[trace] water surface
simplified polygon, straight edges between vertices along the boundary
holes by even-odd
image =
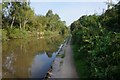
[[[2,62],[3,78],[42,78],[46,73],[55,57],[56,53],[56,52],[58,49],[58,48],[63,41],[64,39],[60,36],[52,36],[52,37],[39,39],[37,38],[21,39],[13,39],[2,43]]]

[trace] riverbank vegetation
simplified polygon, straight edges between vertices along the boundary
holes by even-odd
[[[65,21],[62,21],[59,16],[58,14],[54,14],[52,10],[47,10],[49,11],[45,14],[47,15],[37,15],[35,14],[33,9],[30,6],[30,2],[25,2],[19,1],[21,2],[3,2],[2,5],[2,29],[1,27],[0,31],[2,31],[2,40],[5,40],[17,38],[25,38],[31,36],[37,36],[39,37],[44,35],[45,36],[53,35],[54,33],[54,35],[58,34],[63,35],[63,36],[67,34],[68,30],[67,32],[68,29],[66,25]]]
[[[120,18],[120,2],[117,3],[117,4],[112,7],[112,8],[107,10],[101,15],[93,14],[95,15],[85,15],[81,17],[77,20],[72,23],[71,25],[72,41],[74,53],[75,64],[77,68],[77,70],[80,76],[80,78],[84,79],[89,78],[98,78],[106,80],[106,79],[115,80],[119,79],[120,73],[120,22],[119,24]]]

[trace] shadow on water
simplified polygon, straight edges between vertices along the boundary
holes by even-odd
[[[60,36],[56,36],[49,38],[45,38],[41,39],[31,38],[26,40],[22,39],[16,39],[5,42],[2,43],[2,73],[3,78],[39,78],[43,77],[51,64],[55,57],[56,56],[55,51],[57,51],[58,48],[61,43],[64,39]]]

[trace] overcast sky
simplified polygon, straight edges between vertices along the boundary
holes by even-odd
[[[58,0],[53,0],[48,2],[48,0],[44,0],[44,3],[43,0],[38,0],[40,1],[36,0],[33,0],[35,1],[30,0],[31,2],[31,4],[30,4],[33,9],[34,9],[35,13],[41,15],[45,15],[50,8],[53,12],[58,14],[61,18],[61,20],[67,21],[66,22],[66,24],[69,25],[74,21],[81,17],[82,15],[86,15],[87,13],[87,15],[94,14],[94,13],[101,14],[103,10],[103,9],[107,9],[107,7],[105,1],[106,0],[83,0],[85,1],[81,0],[74,0],[75,1],[73,2],[69,2],[72,1],[74,1],[72,0],[67,1],[69,0],[65,0],[63,0],[67,2],[61,2],[62,0],[59,2],[52,2],[55,1],[60,1]]]

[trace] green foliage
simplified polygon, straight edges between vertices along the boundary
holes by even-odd
[[[120,21],[119,23],[120,19],[120,0],[117,5],[116,3],[115,7],[114,5],[112,9],[108,9],[105,13],[101,15],[100,20],[101,18],[101,24],[104,26],[106,26],[106,28],[112,31],[116,32],[120,32]]]
[[[28,33],[26,31],[22,31],[18,29],[14,29],[10,31],[9,36],[10,40],[12,38],[24,38],[28,37]]]
[[[73,48],[74,50],[74,55],[76,66],[80,75],[81,75],[80,77],[98,78],[108,79],[108,78],[112,80],[116,80],[119,78],[120,74],[120,34],[118,30],[120,29],[115,27],[110,26],[111,24],[104,24],[104,26],[100,23],[103,23],[103,19],[100,19],[104,16],[91,15],[89,16],[83,16],[79,19],[73,23],[71,24],[72,40],[73,44],[77,47]],[[108,22],[114,24],[118,24],[117,19],[114,17],[109,18],[105,19],[104,18],[105,22]],[[109,16],[110,14],[107,14],[108,9],[105,13],[101,15]],[[111,15],[114,15],[113,8],[110,10],[109,11],[111,12]],[[103,27],[106,26],[111,27],[108,29],[107,27]],[[113,22],[109,21],[111,20],[115,21]],[[85,71],[85,72],[81,70],[84,69]],[[117,16],[120,15],[120,14],[117,14]],[[117,26],[120,27],[120,25]],[[114,8],[116,8],[115,6]]]
[[[65,53],[61,54],[58,54],[57,57],[64,58],[65,57]]]
[[[3,41],[7,40],[7,32],[4,28],[3,30],[1,29],[0,28],[0,33],[2,33],[1,38],[2,42]]]
[[[51,31],[45,31],[45,36],[49,36],[53,33]]]
[[[75,64],[78,74],[81,78],[81,79],[89,77],[90,73],[89,66],[88,67],[87,62],[86,55],[83,53],[79,53],[79,45],[73,45],[72,47],[74,54],[73,53],[74,58],[75,62],[74,60]]]
[[[26,37],[27,31],[30,33],[32,33],[28,35],[34,34],[32,35],[35,36],[33,35],[39,36],[35,34],[42,32],[46,34],[44,35],[50,35],[54,33],[58,32],[57,34],[61,33],[61,35],[67,34],[68,27],[67,29],[65,22],[66,21],[62,21],[59,16],[58,14],[53,14],[53,11],[52,10],[48,10],[48,11],[45,16],[41,15],[35,15],[34,11],[30,6],[29,2],[25,2],[19,1],[21,2],[3,2],[2,5],[2,28],[6,30],[7,30],[7,38],[22,38]]]

